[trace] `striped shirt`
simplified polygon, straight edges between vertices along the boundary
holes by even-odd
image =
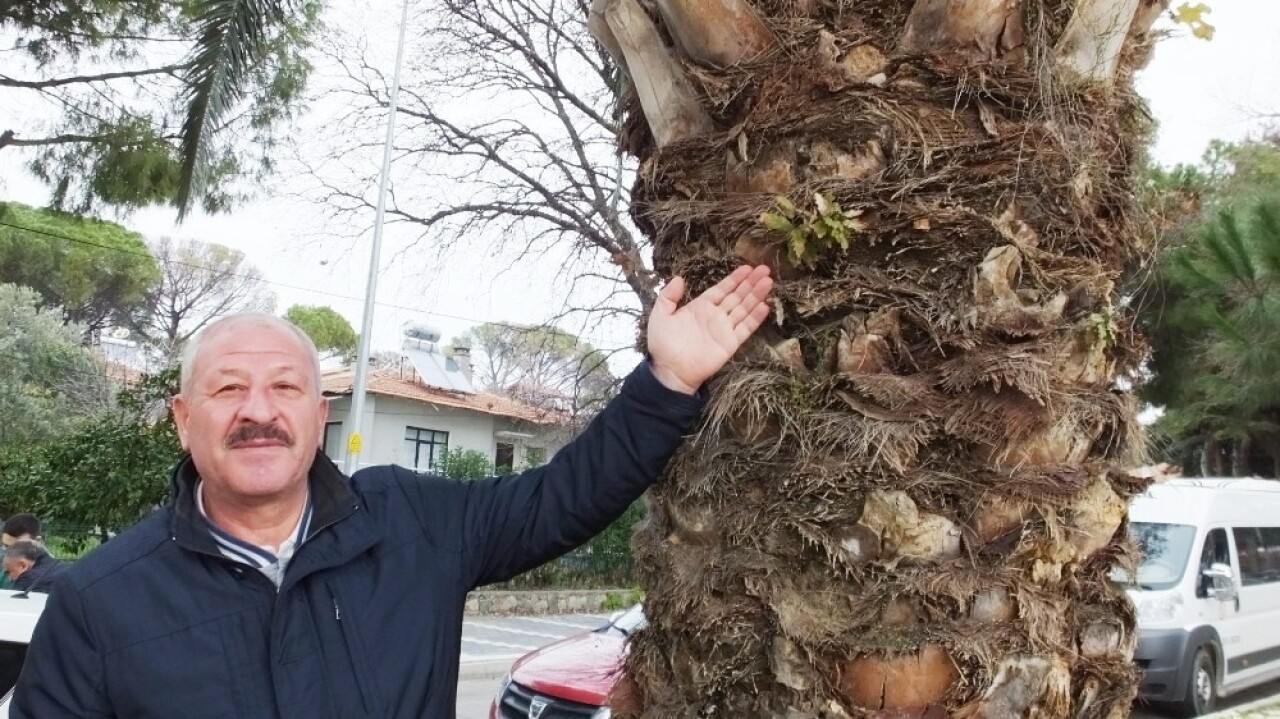
[[[195,490],[196,503],[199,511],[209,524],[211,534],[222,556],[241,564],[258,569],[279,588],[282,583],[285,571],[296,550],[307,538],[314,512],[310,494],[308,493],[302,514],[294,531],[278,548],[250,543],[236,537],[217,526],[208,516],[203,504],[203,482],[199,481]]]

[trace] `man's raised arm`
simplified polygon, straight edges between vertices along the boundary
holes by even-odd
[[[648,321],[649,360],[629,375],[620,393],[573,442],[562,449],[549,464],[515,476],[469,483],[459,489],[464,495],[462,515],[445,520],[450,524],[458,520],[472,575],[472,586],[501,581],[575,548],[608,526],[657,479],[706,404],[698,389],[730,360],[768,315],[767,298],[773,284],[768,268],[743,266],[693,300],[681,305],[685,283],[677,276],[662,291]],[[429,489],[423,487],[423,511],[430,513]]]

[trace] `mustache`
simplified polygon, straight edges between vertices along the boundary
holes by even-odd
[[[225,446],[232,448],[251,442],[263,440],[271,440],[281,442],[288,446],[294,445],[293,439],[288,432],[276,424],[271,424],[249,424],[239,426],[228,435],[225,441]]]

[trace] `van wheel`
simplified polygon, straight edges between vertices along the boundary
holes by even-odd
[[[1183,699],[1172,706],[1178,717],[1196,717],[1212,712],[1216,703],[1216,670],[1213,657],[1208,648],[1203,645],[1196,650],[1191,662]]]

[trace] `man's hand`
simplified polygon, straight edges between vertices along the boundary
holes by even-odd
[[[694,394],[702,384],[723,367],[768,315],[769,306],[765,301],[773,285],[769,267],[763,266],[741,266],[722,281],[682,307],[677,306],[685,291],[684,278],[674,277],[662,290],[648,320],[647,343],[654,375],[668,388],[688,394]]]

